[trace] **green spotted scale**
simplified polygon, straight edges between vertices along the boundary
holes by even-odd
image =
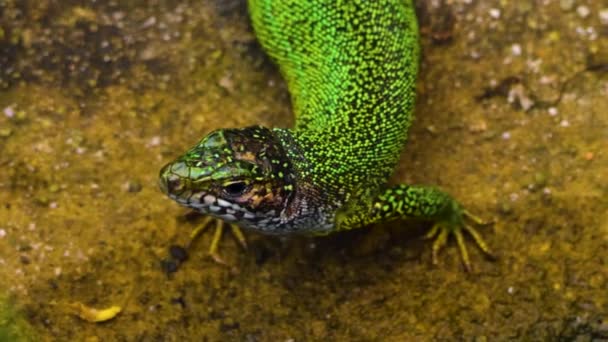
[[[267,128],[261,126],[215,130],[183,155],[167,165],[160,171],[160,188],[170,197],[183,205],[247,229],[267,234],[295,234],[322,235],[391,220],[415,218],[435,222],[428,236],[436,237],[433,247],[433,262],[437,261],[437,252],[446,242],[449,235],[455,235],[466,267],[470,265],[462,233],[467,230],[484,252],[490,252],[475,229],[465,223],[465,218],[479,224],[478,219],[468,213],[449,195],[434,187],[402,185],[388,186],[387,181],[393,172],[405,143],[413,115],[419,58],[419,40],[416,16],[411,0],[248,0],[249,10],[256,36],[263,48],[278,66],[288,85],[296,121],[294,129]]]

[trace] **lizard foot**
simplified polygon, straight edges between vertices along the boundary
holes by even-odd
[[[459,210],[457,215],[455,215],[456,219],[446,221],[436,222],[424,237],[426,239],[434,239],[432,246],[432,261],[434,265],[438,265],[438,253],[446,245],[449,235],[453,235],[456,239],[463,264],[468,273],[472,270],[471,264],[465,241],[463,232],[467,232],[473,239],[476,245],[491,259],[496,259],[487,244],[476,229],[465,222],[465,218],[477,225],[487,225],[492,223],[487,223],[478,217],[465,210]]]
[[[235,225],[226,223],[219,219],[211,217],[206,217],[203,223],[196,228],[190,235],[190,240],[185,249],[191,250],[193,244],[202,233],[215,221],[215,229],[212,241],[208,250],[208,254],[216,263],[228,266],[228,265],[218,253],[220,242],[226,225],[229,225],[234,236],[243,249],[247,250],[247,245],[246,240],[240,228]]]
[[[166,274],[177,272],[179,266],[188,259],[188,253],[193,247],[196,240],[214,223],[215,229],[212,241],[208,250],[208,254],[214,262],[226,266],[230,266],[220,255],[218,252],[221,239],[227,224],[229,226],[233,235],[244,250],[247,250],[247,245],[246,240],[240,228],[235,225],[226,223],[219,219],[207,216],[204,220],[190,235],[189,242],[183,247],[176,245],[171,246],[169,249],[170,258],[161,261],[161,266]]]

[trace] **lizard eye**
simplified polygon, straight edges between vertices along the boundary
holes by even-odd
[[[238,196],[242,194],[247,188],[247,184],[243,181],[235,181],[224,185],[223,190],[227,195],[232,196]]]

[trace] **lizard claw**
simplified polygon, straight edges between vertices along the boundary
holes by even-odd
[[[462,261],[466,271],[471,272],[472,268],[463,232],[467,232],[473,239],[475,243],[482,251],[487,256],[494,260],[496,259],[487,244],[476,229],[464,222],[464,217],[479,225],[488,225],[484,221],[463,209],[458,220],[452,221],[446,221],[438,222],[432,226],[428,233],[424,235],[425,239],[434,239],[432,246],[432,264],[438,265],[438,255],[440,250],[444,248],[447,243],[449,235],[453,235],[456,239]]]
[[[226,262],[225,262],[218,252],[219,246],[223,232],[225,228],[225,222],[219,219],[215,219],[216,225],[214,234],[208,253],[216,263],[226,266],[231,266]],[[240,228],[234,224],[230,224],[231,231],[239,244],[245,250],[247,250],[246,240]]]
[[[188,242],[185,246],[185,250],[190,250],[192,249],[195,242],[207,229],[209,227],[215,222],[215,231],[208,252],[208,254],[215,263],[225,266],[230,267],[232,266],[222,258],[218,252],[221,239],[225,228],[225,224],[222,220],[207,216],[204,220],[201,225],[194,229],[190,235],[190,238]],[[231,224],[230,227],[235,238],[241,247],[245,250],[247,250],[247,245],[245,237],[241,230],[238,226]],[[177,266],[185,261],[186,260],[172,260],[171,273],[177,271]]]
[[[238,226],[234,224],[230,224],[230,227],[233,235],[244,250],[248,250],[248,246],[244,235],[241,230]]]

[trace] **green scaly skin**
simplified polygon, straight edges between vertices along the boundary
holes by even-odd
[[[287,82],[297,123],[293,129],[272,129],[256,126],[240,129],[225,129],[212,132],[190,150],[161,170],[160,185],[163,191],[181,204],[246,228],[269,234],[286,234],[299,233],[321,235],[395,219],[417,218],[436,222],[428,236],[438,235],[433,247],[433,261],[450,233],[456,236],[466,267],[470,265],[462,235],[462,230],[469,231],[483,251],[489,250],[474,229],[465,224],[464,217],[468,215],[451,196],[433,187],[400,185],[388,188],[387,182],[397,163],[413,118],[415,87],[419,61],[418,27],[412,2],[403,0],[310,0],[249,0],[250,14],[258,40],[277,65]]]

